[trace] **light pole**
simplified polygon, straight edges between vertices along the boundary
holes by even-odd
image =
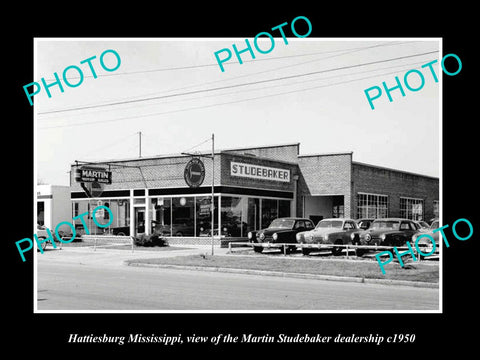
[[[214,197],[214,185],[215,181],[214,178],[215,174],[214,147],[214,136],[213,132],[211,137],[212,145],[212,150],[211,155],[205,155],[195,154],[184,152],[182,152],[183,155],[187,155],[196,157],[200,157],[211,158],[212,162],[212,172],[211,195],[211,205],[210,209],[211,213],[211,251],[212,257],[214,254],[214,218],[215,220],[214,213],[215,206]]]
[[[214,207],[215,209],[214,200],[214,177],[215,173],[214,166],[214,135],[212,132],[212,152],[211,156],[212,162],[212,181],[211,190],[212,194],[211,207],[211,247],[212,257],[214,254]],[[219,236],[220,238],[220,234],[219,232]]]

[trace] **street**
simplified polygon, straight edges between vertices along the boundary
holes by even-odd
[[[433,289],[397,286],[276,277],[255,275],[153,268],[130,267],[123,264],[121,255],[116,256],[110,252],[90,252],[74,253],[63,250],[46,252],[37,258],[37,282],[38,310],[100,310],[149,310],[153,311],[172,310],[328,310],[439,310],[439,289]],[[124,256],[129,258],[153,256],[137,253]]]

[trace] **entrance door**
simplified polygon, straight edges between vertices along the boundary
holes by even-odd
[[[44,213],[45,209],[45,205],[44,201],[37,201],[37,222],[39,225],[43,225],[45,224]]]
[[[140,233],[145,233],[145,208],[137,207],[135,207],[135,235],[136,235]]]

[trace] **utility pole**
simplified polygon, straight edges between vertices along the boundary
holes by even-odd
[[[205,155],[183,152],[180,154],[192,156],[199,157],[211,158],[212,162],[212,172],[211,195],[211,205],[210,209],[211,213],[211,251],[212,257],[214,254],[214,222],[215,218],[214,213],[215,208],[214,193],[214,182],[215,170],[215,166],[214,155],[215,157],[214,148],[214,136],[213,132],[211,137],[212,145],[212,150],[211,155]],[[219,240],[221,237],[221,231],[219,231]]]
[[[215,207],[214,200],[214,177],[215,173],[214,168],[214,134],[212,134],[212,183],[211,192],[212,190],[211,211],[211,215],[212,219],[211,224],[211,249],[212,257],[214,254],[214,211]],[[219,239],[221,239],[221,234],[219,231]]]
[[[139,138],[139,158],[141,158],[142,157],[141,152],[141,140],[142,132],[140,131],[138,132]]]

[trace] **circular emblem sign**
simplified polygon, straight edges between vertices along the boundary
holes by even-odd
[[[186,182],[189,187],[199,187],[203,183],[205,176],[205,168],[203,163],[199,158],[194,158],[188,162],[185,168],[184,177]]]

